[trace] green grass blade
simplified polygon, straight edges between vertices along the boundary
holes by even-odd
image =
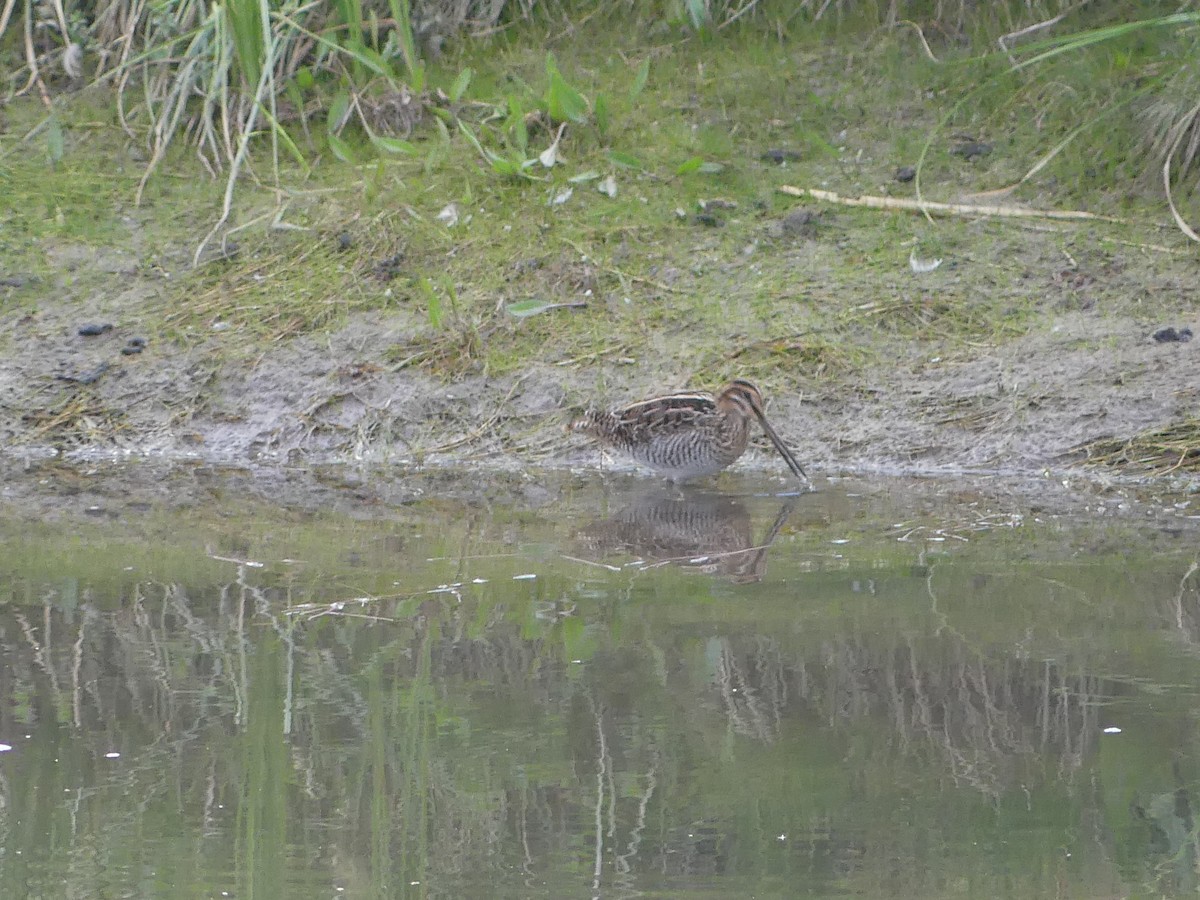
[[[268,0],[227,0],[225,7],[236,57],[247,86],[257,85],[261,77],[264,54],[264,36],[262,24],[263,19],[260,4],[265,4]]]
[[[580,124],[587,122],[588,104],[581,94],[564,79],[559,71],[553,53],[547,53],[546,66],[548,78],[548,86],[544,101],[547,114],[556,122],[568,121]]]
[[[610,151],[609,156],[610,161],[619,167],[627,169],[645,171],[645,166],[641,160],[631,154],[619,151]]]
[[[650,58],[646,57],[640,65],[633,85],[631,86],[629,94],[630,100],[636,99],[644,89],[648,80],[650,68]]]
[[[449,98],[452,103],[457,103],[461,98],[467,89],[471,81],[473,74],[473,70],[469,67],[463,69],[455,79],[449,91]]]
[[[395,26],[401,52],[407,71],[410,76],[414,75],[420,67],[420,61],[417,51],[411,23],[411,7],[410,0],[388,0]]]
[[[416,146],[409,141],[377,134],[369,131],[369,139],[376,148],[390,154],[414,155],[418,152]]]
[[[52,166],[62,160],[65,152],[65,138],[61,124],[56,116],[52,114],[47,124],[46,137],[47,158]]]
[[[1026,51],[1047,48],[1034,56],[1019,62],[1012,66],[1012,71],[1017,71],[1063,54],[1076,51],[1095,44],[1117,39],[1147,28],[1182,26],[1195,26],[1200,23],[1200,13],[1179,13],[1173,15],[1140,21],[1129,22],[1093,29],[1059,38],[1033,43],[1024,48]]]
[[[270,111],[263,109],[262,111],[274,133],[285,149],[300,167],[306,177],[310,174],[310,168],[302,152],[284,128]]]
[[[395,82],[395,73],[389,62],[376,51],[357,40],[349,39],[341,46],[345,53],[365,68],[384,78],[391,84]]]
[[[343,162],[351,165],[356,164],[357,160],[352,148],[346,141],[335,133],[331,131],[326,134],[328,144],[335,157]]]

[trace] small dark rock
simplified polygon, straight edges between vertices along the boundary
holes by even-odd
[[[783,225],[786,231],[799,231],[817,221],[817,215],[810,210],[803,208],[791,211],[783,220]]]
[[[778,230],[777,234],[781,236],[800,237],[808,239],[815,238],[821,224],[820,217],[810,209],[800,208],[788,213],[776,226]]]
[[[897,168],[894,176],[896,181],[903,183],[907,183],[913,181],[916,175],[916,169],[911,166],[902,166]]]
[[[28,284],[38,281],[37,276],[20,275],[15,276],[10,276],[0,277],[0,287],[22,288]]]
[[[387,257],[383,258],[375,262],[373,269],[373,273],[376,278],[382,281],[390,281],[397,277],[402,272],[404,255],[402,251]]]
[[[771,148],[761,154],[761,160],[781,165],[789,161],[797,161],[801,159],[801,154],[797,151],[787,149],[775,148]]]
[[[695,224],[701,225],[712,228],[724,227],[725,223],[724,219],[719,216],[706,212],[702,212],[695,215],[692,220]]]
[[[992,145],[979,141],[965,141],[952,147],[949,152],[953,155],[958,155],[969,161],[979,157],[985,156],[991,153],[993,149]]]
[[[131,347],[144,348],[147,344],[147,340],[142,337],[132,337],[127,342],[127,346]]]
[[[347,231],[342,231],[337,237],[338,249],[343,251],[348,250],[354,245],[354,236]]]
[[[106,362],[102,362],[93,369],[86,372],[75,375],[68,375],[60,374],[56,375],[57,379],[64,381],[87,385],[94,383],[110,368],[110,364]]]
[[[1191,329],[1187,327],[1178,330],[1173,327],[1165,327],[1153,333],[1153,339],[1159,343],[1178,342],[1183,343],[1188,342],[1193,338],[1193,333]]]
[[[531,273],[540,269],[544,266],[544,259],[530,257],[518,260],[512,264],[512,269],[514,276],[521,277]]]
[[[136,355],[143,352],[144,346],[140,345],[135,345],[131,343],[121,348],[121,354],[127,356]]]
[[[104,334],[113,329],[112,323],[89,323],[79,327],[77,333],[81,336],[96,336]]]

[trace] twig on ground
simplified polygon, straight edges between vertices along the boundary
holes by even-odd
[[[423,450],[423,454],[443,453],[474,441],[489,432],[502,416],[508,404],[527,376],[523,375],[516,379],[503,400],[498,405],[494,413],[470,433],[460,438],[445,444]]]
[[[811,198],[840,205],[928,213],[941,213],[953,215],[979,215],[1012,218],[1042,218],[1072,220],[1085,220],[1120,223],[1125,220],[1079,210],[1043,210],[1011,205],[991,205],[957,204],[864,195],[855,198],[843,197],[835,192],[782,185],[777,190],[791,196]]]

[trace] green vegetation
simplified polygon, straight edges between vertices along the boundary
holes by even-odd
[[[1128,22],[1120,10],[1025,4],[939,5],[941,18],[923,4],[711,3],[618,4],[585,12],[507,4],[473,37],[409,0],[276,7],[246,1],[216,6],[174,4],[129,25],[139,41],[122,58],[101,51],[116,39],[112,16],[44,29],[32,59],[19,39],[20,12],[0,32],[0,52],[14,88],[31,88],[6,106],[0,177],[14,212],[0,232],[0,250],[12,270],[32,276],[9,293],[15,304],[43,304],[62,264],[57,248],[76,243],[117,249],[131,258],[145,289],[130,307],[146,330],[219,359],[257,358],[271,343],[337,328],[356,315],[384,310],[400,338],[376,364],[440,376],[519,374],[532,361],[571,367],[654,356],[675,382],[737,374],[793,384],[831,378],[829,390],[857,392],[881,371],[956,359],[1037,331],[1076,299],[1042,274],[1058,265],[1102,272],[1124,253],[1179,253],[1182,239],[1162,232],[1163,164],[1176,223],[1200,222],[1194,101],[1195,13]],[[1075,209],[1122,220],[1046,225],[1030,219],[950,218],[799,202],[778,192],[783,185],[886,197]],[[1105,306],[1106,313],[1146,316],[1145,297],[1130,294]],[[83,76],[73,81],[63,71],[69,46],[83,47]],[[909,264],[941,259],[941,270],[915,278]]]
[[[56,163],[66,152],[60,103],[51,99],[51,89],[69,82],[115,86],[120,124],[132,136],[145,134],[152,149],[145,176],[152,175],[177,137],[194,143],[210,171],[229,166],[229,191],[236,184],[256,136],[267,138],[274,183],[280,184],[282,153],[306,171],[313,150],[327,149],[346,163],[359,156],[344,133],[351,122],[358,137],[382,155],[419,152],[407,139],[423,109],[435,111],[442,122],[458,125],[501,175],[519,175],[526,160],[501,157],[481,147],[458,112],[474,72],[462,66],[443,91],[429,92],[431,65],[452,61],[443,51],[448,38],[506,29],[519,40],[539,31],[569,53],[571,64],[586,63],[590,47],[623,44],[615,30],[652,37],[645,49],[661,51],[685,40],[702,47],[752,34],[780,44],[869,32],[880,24],[910,52],[891,60],[894,84],[910,81],[906,63],[918,46],[927,59],[950,70],[958,97],[949,96],[941,126],[951,126],[963,108],[973,114],[989,93],[1002,105],[1037,109],[1039,132],[1069,123],[1072,131],[1046,157],[1051,159],[1083,132],[1111,129],[1110,115],[1134,101],[1154,100],[1141,119],[1147,133],[1141,144],[1155,147],[1159,159],[1187,171],[1197,156],[1194,58],[1199,13],[1131,18],[1120,7],[1084,12],[1071,5],[989,4],[878,6],[861,1],[729,4],[686,0],[659,5],[613,2],[585,11],[564,7],[535,15],[533,5],[517,0],[473,10],[469,5],[393,0],[375,4],[354,0],[299,5],[239,0],[207,9],[201,3],[175,2],[159,7],[66,8],[60,1],[40,9],[8,3],[0,20],[0,51],[6,50],[10,85],[26,94],[36,88],[51,113],[39,127],[49,160]],[[554,122],[594,125],[603,135],[609,127],[608,95],[598,90],[590,103],[549,55],[537,107]],[[498,95],[512,149],[525,151],[528,81],[510,71]],[[324,147],[314,147],[311,122],[324,118]],[[42,40],[17,42],[17,25],[37,29]],[[633,94],[640,92],[649,76],[649,59],[643,59]],[[481,45],[469,37],[453,46],[459,55]],[[677,172],[705,168],[705,162],[689,160]]]

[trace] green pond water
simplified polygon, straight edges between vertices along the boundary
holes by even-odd
[[[0,743],[0,886],[1,898],[666,897],[1143,897],[1197,893],[1199,833],[1191,803],[1200,775],[1200,576],[1196,572],[1200,499],[1134,500],[1116,492],[1055,493],[1054,508],[977,485],[870,482],[821,485],[820,492],[784,498],[782,479],[729,476],[702,489],[669,490],[648,479],[563,477],[493,491],[429,489],[388,504],[333,491],[339,502],[273,503],[218,482],[187,504],[65,490],[56,505],[0,507]]]

